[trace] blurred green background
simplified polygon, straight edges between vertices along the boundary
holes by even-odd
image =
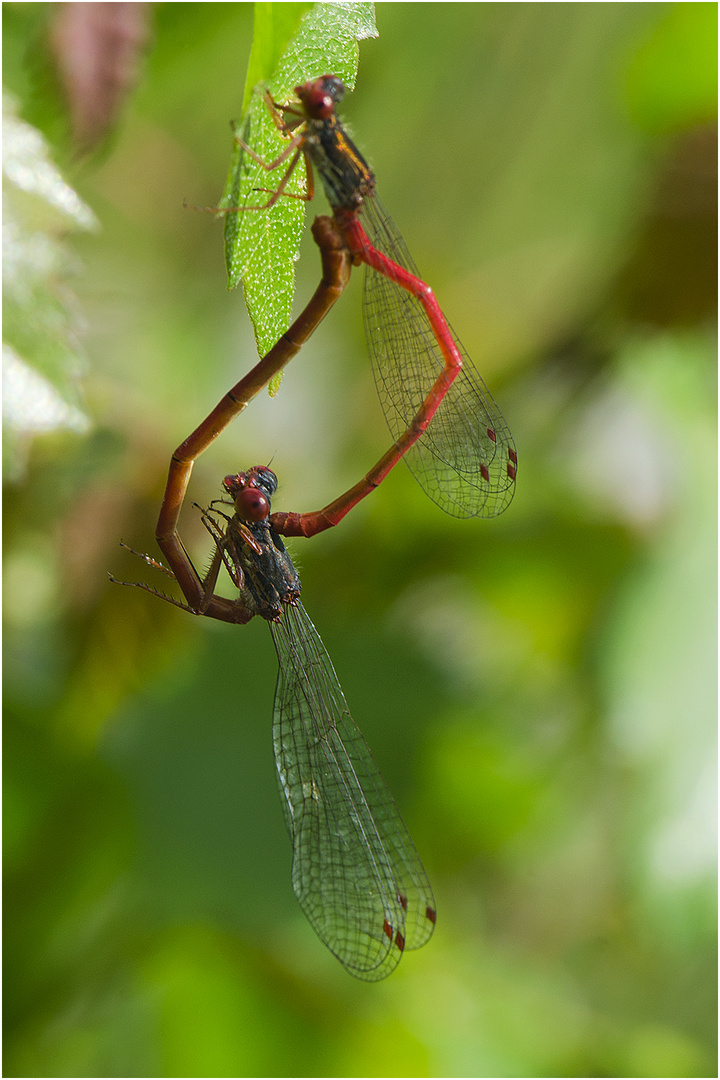
[[[55,159],[102,226],[63,241],[78,262],[70,281],[87,364],[79,404],[93,424],[87,433],[58,432],[33,439],[5,487],[5,1076],[715,1076],[715,468],[716,8],[714,4],[379,4],[377,40],[361,42],[358,84],[342,110],[378,177],[379,193],[510,423],[520,455],[517,498],[498,521],[461,522],[443,516],[402,466],[334,532],[292,544],[308,609],[331,655],[349,703],[397,799],[435,888],[439,922],[433,940],[380,985],[356,983],[314,937],[290,891],[290,852],[274,780],[270,726],[276,663],[267,627],[259,620],[241,629],[199,620],[106,578],[149,579],[118,541],[149,552],[171,452],[256,358],[241,293],[226,293],[220,222],[181,207],[218,201],[230,155],[229,119],[239,115],[254,12],[249,4],[156,4],[143,9],[151,23],[137,81],[103,150],[79,159],[69,147],[67,115],[50,72],[47,39],[62,4],[4,4],[5,79],[23,118],[48,136]],[[197,463],[181,531],[202,564],[208,543],[189,503],[217,497],[224,473],[268,460],[281,479],[275,509],[315,510],[360,477],[389,444],[364,351],[360,274],[286,375],[278,397],[261,396]],[[318,282],[318,257],[308,236],[298,268],[297,311]]]

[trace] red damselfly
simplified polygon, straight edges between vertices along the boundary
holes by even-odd
[[[273,744],[281,801],[293,849],[292,885],[300,906],[319,937],[353,976],[370,982],[383,978],[395,968],[404,950],[420,948],[431,936],[435,923],[435,903],[427,876],[393,799],[364,738],[353,721],[329,656],[299,599],[301,582],[269,515],[278,480],[269,468],[261,466],[225,477],[224,488],[230,499],[215,500],[201,516],[216,545],[208,574],[201,580],[178,538],[183,557],[168,570],[147,554],[142,559],[180,581],[188,603],[173,600],[143,582],[123,582],[146,590],[193,613],[242,624],[258,615],[269,622],[279,664],[273,715]],[[234,600],[214,594],[217,578],[223,564],[240,594]],[[193,588],[186,588],[187,571],[194,578]]]
[[[408,466],[433,500],[447,512],[458,517],[493,517],[502,512],[513,498],[518,459],[510,431],[485,384],[447,322],[429,286],[419,276],[401,235],[375,193],[375,177],[340,123],[335,110],[346,89],[339,78],[328,75],[296,87],[297,103],[280,104],[265,96],[277,127],[290,138],[287,146],[274,161],[266,163],[241,139],[241,147],[269,172],[290,161],[281,181],[264,206],[227,208],[234,210],[267,209],[283,196],[310,200],[314,193],[313,166],[319,174],[335,220],[355,263],[365,262],[364,321],[378,392],[394,440],[406,433],[423,408],[422,423],[405,449]],[[308,189],[304,196],[285,190],[301,157],[305,157]]]
[[[165,492],[156,528],[156,538],[190,604],[196,606],[200,601],[196,576],[186,556],[177,532],[178,521],[195,460],[242,411],[264,386],[294,357],[342,292],[350,275],[351,255],[336,220],[321,215],[313,224],[312,231],[321,253],[323,273],[320,285],[304,310],[274,347],[230,390],[204,420],[177,448],[172,455]],[[276,533],[288,536],[311,536],[338,524],[354,506],[376,488],[391,469],[416,442],[436,406],[432,389],[421,401],[417,412],[390,448],[359,482],[320,510],[301,513],[281,512],[273,514],[272,523]]]

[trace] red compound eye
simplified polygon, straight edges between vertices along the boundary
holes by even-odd
[[[261,490],[255,487],[246,487],[237,494],[235,502],[238,513],[243,520],[251,522],[259,522],[269,515],[270,508],[269,500]]]
[[[335,107],[335,103],[333,99],[329,94],[325,94],[318,100],[316,107],[316,114],[319,119],[327,119],[334,111]]]

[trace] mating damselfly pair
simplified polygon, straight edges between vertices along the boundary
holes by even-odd
[[[313,198],[313,170],[318,170],[333,216],[316,218],[312,231],[321,253],[323,277],[310,303],[274,347],[226,396],[174,453],[156,532],[158,543],[186,600],[170,602],[198,614],[241,625],[257,615],[268,621],[280,664],[273,721],[273,743],[281,798],[293,849],[292,882],[298,900],[315,931],[351,974],[368,981],[382,978],[395,968],[405,949],[418,948],[429,939],[435,924],[435,902],[424,868],[366,742],[353,721],[329,657],[299,598],[301,585],[281,536],[311,536],[339,523],[403,458],[431,498],[452,516],[493,518],[507,508],[514,492],[518,460],[510,433],[491,395],[447,323],[431,289],[420,279],[399,233],[375,195],[375,178],[335,114],[345,88],[337,77],[327,75],[296,87],[296,101],[280,105],[265,94],[272,117],[288,143],[274,162],[262,162],[249,144],[241,144],[249,160],[269,173],[288,163],[278,184],[263,203],[225,208],[225,212],[262,212],[284,197]],[[179,517],[195,459],[296,354],[344,290],[353,265],[365,262],[364,322],[379,395],[394,444],[360,482],[318,512],[270,512],[278,479],[265,465],[225,476],[225,499],[212,502],[202,516],[216,546],[208,575],[199,576],[178,534]],[[306,163],[307,191],[302,197],[285,189],[299,161]],[[239,593],[233,601],[214,592],[218,574],[225,567]],[[147,563],[165,569],[148,555]]]

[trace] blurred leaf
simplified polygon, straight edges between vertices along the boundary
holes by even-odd
[[[79,317],[66,281],[75,267],[63,239],[69,228],[93,229],[98,225],[92,212],[62,178],[50,158],[47,145],[38,131],[18,118],[15,103],[9,95],[3,93],[3,170],[5,179],[3,209],[3,422],[4,477],[16,480],[23,476],[28,449],[35,435],[65,428],[77,432],[87,431],[90,422],[78,407],[77,379],[84,365],[77,341]]]
[[[298,257],[304,218],[304,201],[294,198],[282,198],[265,212],[228,213],[225,222],[225,252],[230,289],[243,280],[247,308],[254,326],[258,353],[263,356],[289,327],[294,284],[294,265]],[[328,73],[337,74],[350,89],[354,87],[359,52],[357,39],[376,35],[371,4],[359,2],[346,4],[316,4],[302,16],[296,35],[290,40],[275,69],[271,66],[280,51],[276,32],[288,26],[290,13],[277,24],[274,10],[278,5],[259,5],[254,32],[260,43],[256,50],[254,42],[249,75],[280,104],[289,100],[296,85]],[[224,207],[260,207],[271,197],[266,189],[276,187],[289,162],[280,167],[276,181],[235,142],[230,173],[220,205]],[[279,131],[263,97],[258,92],[249,101],[247,112],[235,132],[266,163],[278,159],[288,141]],[[296,195],[305,193],[305,169],[300,161],[286,190]]]
[[[643,907],[643,923],[652,912],[663,935],[700,935],[715,917],[717,839],[715,743],[717,716],[717,683],[713,676],[717,654],[717,506],[706,494],[716,488],[716,389],[714,383],[715,340],[703,334],[629,341],[618,361],[618,384],[642,402],[657,431],[653,445],[642,447],[638,422],[633,435],[634,472],[644,456],[656,455],[656,470],[664,489],[659,507],[665,517],[643,564],[627,579],[616,600],[614,615],[607,628],[607,643],[603,663],[608,699],[607,722],[619,756],[638,773],[641,806],[629,809],[643,821],[631,843],[630,859]],[[636,490],[636,503],[642,500],[642,489]]]

